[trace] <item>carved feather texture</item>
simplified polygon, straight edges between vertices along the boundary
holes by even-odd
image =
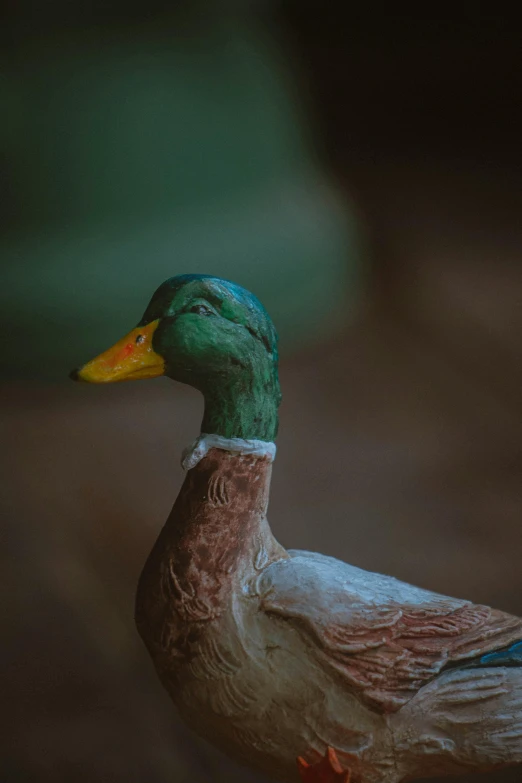
[[[214,449],[187,474],[181,493],[141,575],[136,604],[136,621],[160,677],[186,721],[204,737],[238,759],[279,780],[296,781],[296,758],[303,754],[302,772],[318,783],[316,772],[335,775],[332,781],[350,778],[353,783],[394,783],[423,776],[485,769],[522,762],[522,667],[451,668],[522,640],[522,620],[501,612],[423,590],[385,576],[369,573],[331,558],[304,552],[287,552],[273,539],[266,517],[271,464],[264,460]],[[320,762],[328,747],[334,748],[340,768]],[[510,650],[509,663],[517,656]]]
[[[292,558],[270,565],[258,580],[256,590],[260,596],[262,609],[295,625],[312,643],[322,663],[334,669],[368,706],[380,712],[394,712],[410,700],[416,692],[449,665],[501,647],[522,637],[522,620],[506,613],[411,586],[389,577],[367,572],[331,558],[306,552],[291,552]]]

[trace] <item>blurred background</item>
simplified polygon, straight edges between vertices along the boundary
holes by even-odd
[[[194,2],[81,2],[20,0],[2,12],[0,174],[2,507],[4,600],[2,691],[8,719],[2,737],[1,781],[55,783],[261,783],[261,778],[238,767],[184,728],[158,682],[132,623],[136,578],[182,483],[179,452],[198,432],[203,403],[195,391],[164,380],[102,388],[75,386],[66,373],[107,347],[137,323],[153,291],[165,278],[183,272],[209,272],[244,284],[263,300],[280,331],[283,403],[269,519],[284,546],[318,550],[432,589],[522,614],[522,380],[521,67],[519,27],[506,16],[406,16],[338,9],[338,5],[277,0]],[[490,783],[520,780],[516,770],[476,778]]]

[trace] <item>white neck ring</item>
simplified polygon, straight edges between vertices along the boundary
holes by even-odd
[[[181,466],[186,471],[192,469],[208,452],[212,448],[217,448],[225,450],[235,454],[245,454],[264,458],[273,461],[276,454],[276,447],[275,443],[252,439],[228,438],[215,434],[201,433],[199,437],[188,447],[182,452]]]

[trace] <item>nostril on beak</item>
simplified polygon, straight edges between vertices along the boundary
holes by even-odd
[[[78,381],[80,380],[79,375],[78,368],[74,369],[69,373],[69,378],[74,381]]]

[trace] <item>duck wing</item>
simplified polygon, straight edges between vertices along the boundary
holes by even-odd
[[[272,563],[257,577],[256,588],[262,610],[291,624],[303,635],[321,664],[334,670],[351,690],[373,710],[388,713],[395,712],[411,699],[420,688],[434,678],[444,669],[501,649],[522,638],[522,619],[495,609],[431,592],[386,576],[365,571],[330,557],[308,552],[290,551],[290,558]]]

